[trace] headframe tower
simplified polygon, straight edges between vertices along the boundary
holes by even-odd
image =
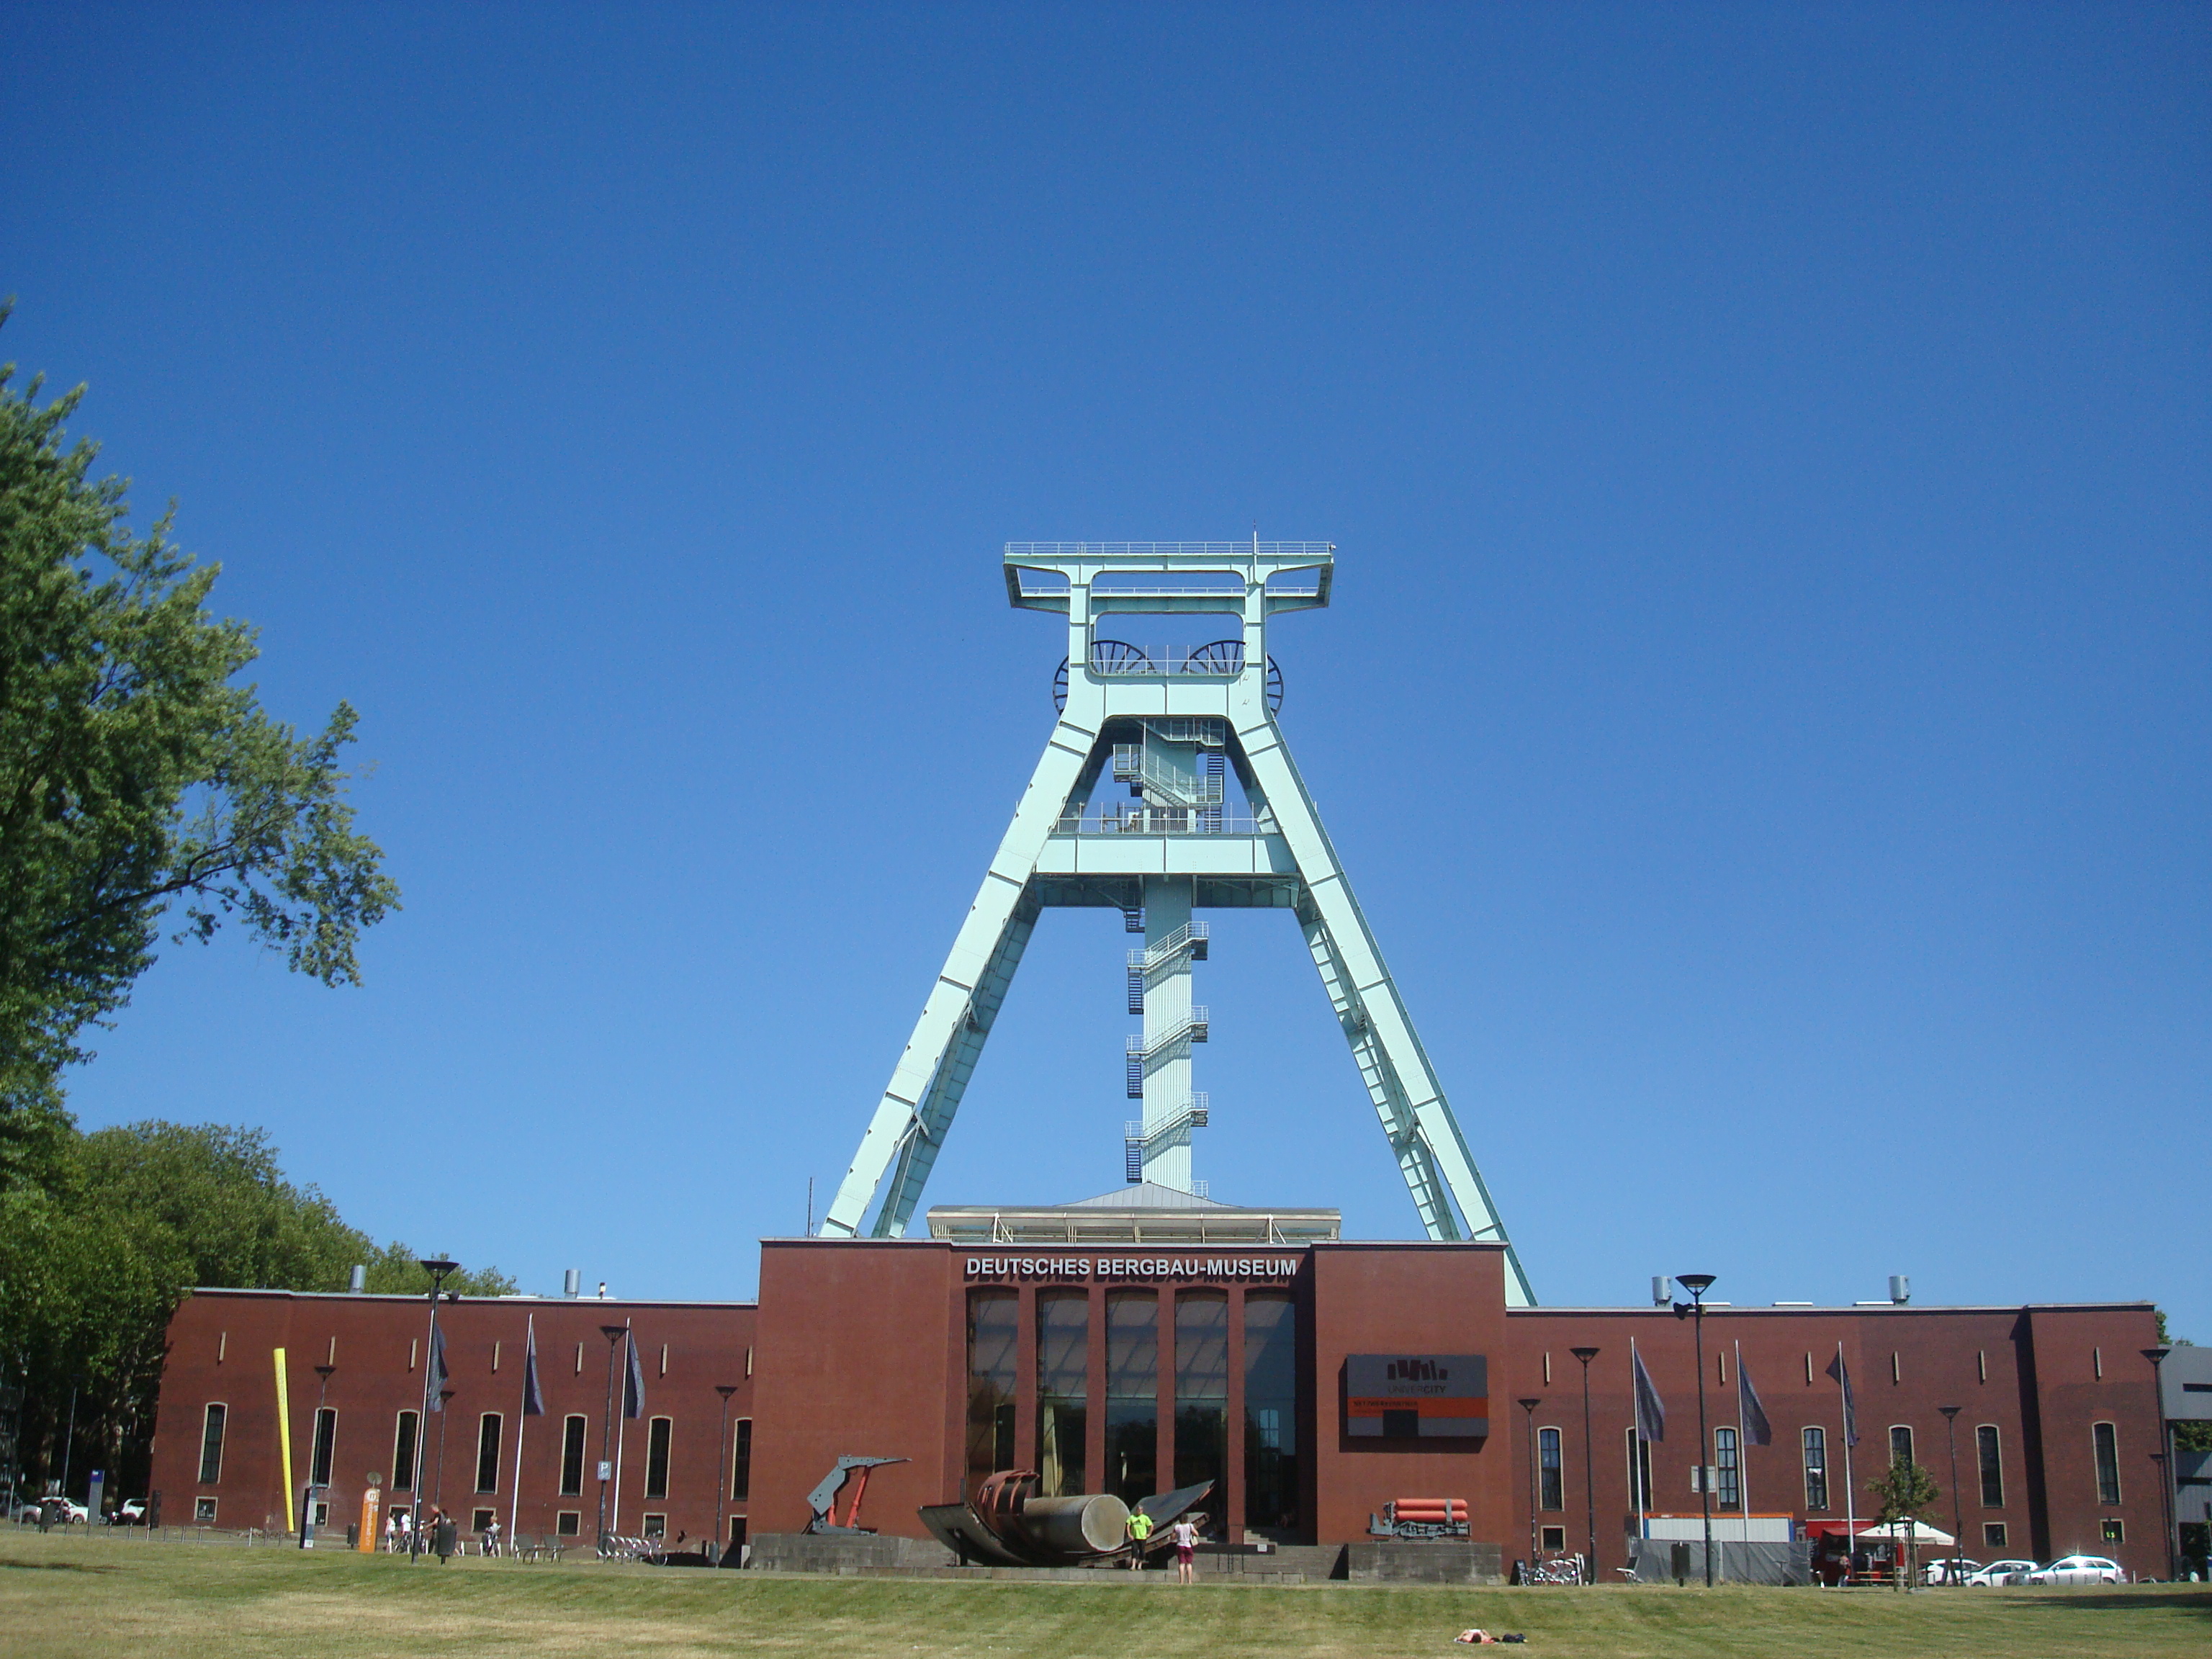
[[[1277,719],[1282,684],[1267,651],[1267,623],[1277,614],[1327,606],[1333,580],[1333,544],[1249,541],[1244,543],[1008,543],[1003,572],[1014,607],[1066,616],[1069,651],[1054,691],[1060,717],[820,1231],[823,1237],[903,1236],[1039,915],[1046,906],[1117,907],[1145,942],[1128,952],[1129,1008],[1145,1021],[1125,1055],[1129,1094],[1145,1105],[1126,1137],[1127,1176],[1190,1192],[1192,1133],[1208,1121],[1208,1097],[1192,1089],[1190,1048],[1207,1036],[1206,1009],[1193,1003],[1191,963],[1206,957],[1207,925],[1193,913],[1212,908],[1275,908],[1294,912],[1429,1239],[1507,1243],[1509,1304],[1533,1305],[1527,1279],[1291,757]],[[1233,616],[1237,634],[1204,645],[1156,650],[1120,640],[1121,617]],[[1232,771],[1244,800],[1237,811],[1225,787]]]

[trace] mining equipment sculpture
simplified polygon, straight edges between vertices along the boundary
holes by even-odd
[[[1210,1121],[1210,1098],[1193,1087],[1192,1048],[1209,1036],[1208,1011],[1192,1000],[1192,965],[1208,956],[1207,908],[1274,908],[1294,914],[1428,1238],[1505,1243],[1509,1305],[1531,1305],[1530,1287],[1277,722],[1283,681],[1268,653],[1267,625],[1276,615],[1327,605],[1334,577],[1332,544],[1260,541],[1246,543],[1008,543],[1003,572],[1012,605],[1066,617],[1069,651],[1055,685],[1058,720],[819,1231],[823,1237],[903,1237],[1039,915],[1046,906],[1118,907],[1144,945],[1127,952],[1128,1011],[1144,1022],[1122,1055],[1128,1097],[1144,1106],[1124,1135],[1126,1178],[1193,1193],[1192,1137]],[[1116,637],[1132,615],[1190,619],[1222,614],[1233,635],[1198,646],[1144,647]]]
[[[1371,1537],[1404,1539],[1468,1538],[1470,1534],[1468,1504],[1466,1499],[1401,1498],[1386,1504],[1380,1517],[1371,1515],[1368,1531]]]
[[[930,1531],[963,1562],[993,1565],[1064,1566],[1097,1565],[1124,1555],[1133,1547],[1125,1535],[1131,1508],[1113,1494],[1041,1496],[1038,1472],[1026,1468],[995,1472],[981,1483],[972,1501],[921,1507],[919,1515]],[[1193,1508],[1213,1488],[1211,1480],[1141,1498],[1136,1507],[1155,1522],[1154,1548],[1165,1545],[1169,1524],[1181,1517],[1203,1526],[1206,1516]]]
[[[807,1495],[811,1516],[805,1530],[811,1534],[839,1534],[872,1533],[876,1529],[860,1527],[857,1522],[871,1468],[908,1462],[907,1458],[856,1455],[840,1455],[833,1470]],[[859,1472],[852,1498],[842,1524],[836,1513],[836,1500],[850,1474]]]

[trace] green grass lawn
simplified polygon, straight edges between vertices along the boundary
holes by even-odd
[[[1951,1590],[1905,1597],[1883,1591],[1610,1587],[1467,1591],[1346,1584],[1287,1588],[1131,1586],[1103,1573],[1101,1584],[831,1579],[577,1564],[558,1566],[458,1559],[450,1565],[328,1550],[185,1544],[36,1532],[0,1528],[0,1655],[152,1654],[168,1659],[355,1656],[650,1654],[656,1659],[738,1652],[821,1656],[1041,1656],[1042,1659],[1224,1659],[1463,1653],[1449,1638],[1467,1625],[1528,1632],[1529,1653],[1569,1659],[1667,1659],[1673,1656],[2172,1656],[2212,1651],[2212,1592],[2190,1586],[2096,1590]]]

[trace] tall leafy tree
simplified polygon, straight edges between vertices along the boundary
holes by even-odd
[[[376,845],[356,829],[340,756],[355,734],[356,712],[342,702],[320,732],[305,737],[269,715],[240,674],[258,653],[254,629],[207,609],[220,567],[198,563],[173,544],[167,514],[142,537],[130,529],[126,480],[93,477],[96,447],[64,434],[82,387],[39,406],[40,380],[17,391],[13,364],[0,368],[0,1099],[15,1110],[36,1109],[63,1066],[86,1058],[80,1034],[125,1004],[173,908],[179,939],[207,939],[231,916],[300,970],[331,985],[358,981],[357,939],[398,903]],[[24,1126],[9,1125],[0,1156],[21,1158]]]

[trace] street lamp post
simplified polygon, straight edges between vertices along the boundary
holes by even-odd
[[[422,1402],[414,1449],[410,1486],[415,1512],[410,1531],[410,1565],[422,1553],[422,1498],[425,1437],[431,1408],[432,1382],[438,1352],[438,1306],[445,1279],[458,1270],[459,1264],[446,1258],[422,1259],[417,1263],[430,1275],[428,1335],[425,1358]]]
[[[2154,1407],[2160,1429],[2160,1451],[2159,1456],[2162,1512],[2168,1558],[2166,1577],[2171,1580],[2178,1577],[2179,1550],[2174,1511],[2175,1472],[2170,1426],[2166,1416],[2162,1385],[2162,1364],[2171,1350],[2167,1346],[2160,1346],[2141,1350],[2154,1367]]]
[[[1524,1411],[1524,1430],[1528,1448],[1529,1536],[1528,1567],[1532,1572],[1537,1561],[1537,1515],[1536,1455],[1533,1423],[1533,1411],[1542,1401],[1540,1397],[1522,1397],[1516,1401]]]
[[[602,1454],[599,1465],[598,1541],[602,1552],[605,1548],[607,1536],[607,1486],[611,1467],[610,1451],[614,1407],[616,1348],[628,1331],[627,1326],[603,1325],[600,1329],[610,1343],[605,1413],[603,1419]]]
[[[1589,1571],[1586,1581],[1592,1583],[1598,1582],[1597,1540],[1595,1516],[1593,1439],[1589,1388],[1589,1364],[1601,1351],[1597,1346],[1577,1346],[1570,1351],[1581,1364],[1583,1371],[1583,1395],[1585,1435],[1585,1476]]]
[[[1717,1276],[1705,1273],[1676,1274],[1677,1281],[1692,1294],[1692,1304],[1687,1310],[1678,1304],[1674,1310],[1678,1317],[1690,1314],[1695,1322],[1698,1410],[1700,1428],[1698,1478],[1703,1517],[1705,1587],[1711,1588],[1715,1581],[1711,1521],[1711,1466],[1705,1382],[1702,1354],[1702,1297]]]
[[[728,1443],[728,1418],[730,1401],[738,1385],[714,1385],[721,1401],[720,1457],[717,1475],[717,1523],[714,1547],[709,1561],[718,1561],[726,1541],[726,1504],[729,1495],[731,1466]]]
[[[1962,1499],[1958,1483],[1955,1439],[1955,1419],[1963,1407],[1954,1405],[1939,1407],[1939,1411],[1946,1418],[1949,1455],[1950,1476],[1954,1504],[1954,1530],[1952,1579],[1954,1583],[1959,1578],[1959,1562],[1963,1536]]]

